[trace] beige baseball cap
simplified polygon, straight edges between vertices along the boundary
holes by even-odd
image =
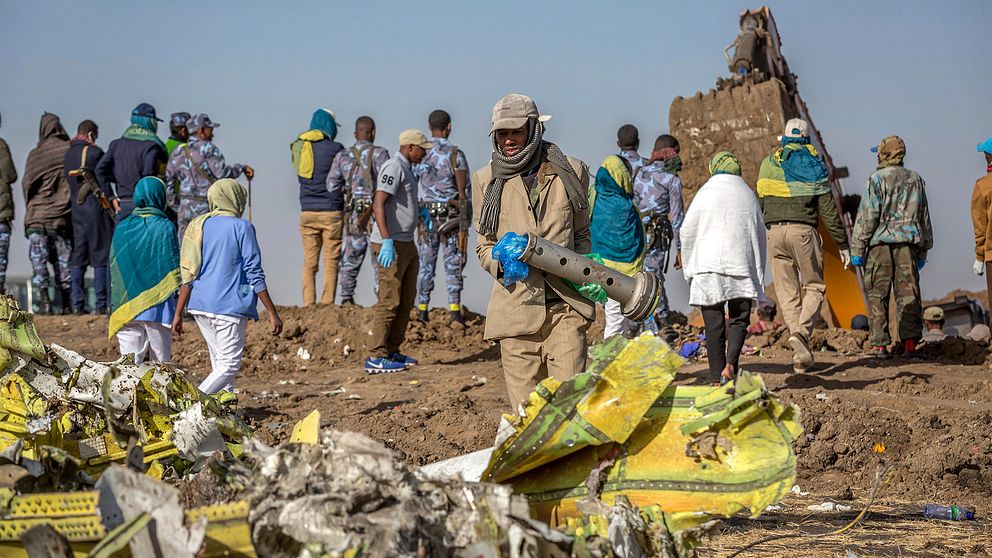
[[[492,125],[490,134],[500,129],[518,129],[525,125],[530,118],[535,118],[541,122],[546,122],[551,119],[551,115],[540,115],[535,102],[528,96],[520,94],[512,93],[505,96],[496,103],[492,110]]]
[[[433,147],[433,144],[429,142],[424,134],[420,131],[416,129],[407,129],[399,134],[399,146],[409,145],[413,145],[421,147],[425,149],[429,149]]]
[[[923,315],[923,319],[926,321],[936,322],[940,321],[944,319],[944,312],[942,308],[938,306],[930,306],[924,310]]]
[[[788,121],[785,126],[783,137],[788,138],[804,138],[809,136],[808,124],[805,120],[798,118],[793,118]]]

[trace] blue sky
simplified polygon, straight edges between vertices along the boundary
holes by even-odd
[[[131,108],[142,100],[156,105],[161,116],[176,111],[205,112],[222,124],[215,139],[229,160],[254,165],[255,218],[273,297],[278,303],[299,304],[301,252],[298,231],[298,197],[288,146],[317,106],[334,108],[342,122],[339,139],[350,144],[355,117],[369,113],[378,123],[378,143],[395,151],[398,131],[411,127],[426,129],[426,115],[435,108],[446,108],[454,117],[453,141],[466,151],[473,170],[489,160],[488,127],[492,104],[509,91],[531,94],[543,112],[554,115],[548,137],[594,167],[614,149],[616,128],[623,123],[637,124],[644,139],[666,131],[671,99],[708,90],[726,71],[722,50],[736,35],[738,14],[749,5],[725,2],[396,2],[175,2],[0,2],[0,111],[4,115],[0,134],[11,146],[18,171],[37,138],[38,119],[44,110],[59,113],[70,132],[85,117],[99,123],[103,147],[125,129]],[[910,1],[771,2],[785,54],[835,163],[851,168],[845,190],[859,193],[875,162],[867,147],[895,132],[908,142],[907,164],[927,180],[937,245],[923,274],[924,296],[937,296],[955,288],[981,288],[985,282],[971,274],[972,245],[969,203],[973,181],[984,173],[984,162],[974,146],[992,133],[987,35],[992,19],[992,3],[975,0],[946,3]],[[23,199],[16,185],[17,214],[9,275],[25,276],[31,273],[22,229]],[[471,309],[484,309],[490,283],[472,256],[464,300]],[[669,295],[674,307],[685,308],[686,289],[679,273],[669,273]],[[443,284],[438,284],[433,303],[445,304]],[[372,303],[371,289],[363,287],[359,302]]]

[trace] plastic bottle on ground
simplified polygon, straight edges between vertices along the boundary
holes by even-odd
[[[930,503],[925,505],[923,513],[924,517],[930,519],[955,520],[974,520],[974,511],[958,506],[946,506]]]

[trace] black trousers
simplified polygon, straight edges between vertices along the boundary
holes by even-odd
[[[746,330],[749,324],[752,301],[748,299],[732,299],[723,304],[700,307],[704,322],[710,379],[715,382],[720,380],[721,373],[728,363],[733,367],[735,375],[739,369],[739,359],[746,336]],[[725,306],[728,312],[729,319],[725,321]]]

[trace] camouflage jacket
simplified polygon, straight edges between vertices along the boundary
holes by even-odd
[[[336,155],[327,179],[327,188],[335,197],[339,196],[355,198],[370,198],[375,188],[375,177],[380,171],[382,166],[389,158],[389,153],[384,147],[374,146],[368,141],[359,141],[354,146],[342,150]],[[372,155],[372,169],[369,168],[369,148],[374,148]],[[356,152],[359,158],[359,167],[355,168]]]
[[[677,250],[681,250],[681,243],[679,231],[684,220],[684,213],[682,195],[682,184],[679,176],[665,171],[662,163],[657,161],[642,167],[636,174],[633,186],[633,199],[644,220],[648,220],[654,212],[668,217],[672,227],[673,237],[672,246]]]
[[[640,168],[641,168],[649,164],[649,160],[643,157],[635,150],[623,150],[618,154],[623,158],[627,160],[632,166],[631,176],[636,176]]]
[[[455,181],[455,170],[465,171],[467,178],[469,169],[466,157],[462,150],[458,149],[454,160],[455,166],[452,166],[452,151],[456,148],[447,138],[435,137],[429,139],[434,145],[427,153],[422,162],[412,168],[419,181],[419,202],[446,202],[457,198],[457,187]],[[466,200],[471,198],[468,182],[466,183]]]
[[[212,141],[205,141],[194,137],[186,144],[178,145],[171,154],[166,169],[166,179],[167,191],[171,197],[173,192],[178,192],[181,198],[195,198],[205,200],[209,187],[217,180],[224,178],[238,178],[244,170],[244,164],[227,165],[223,155],[217,146]],[[170,200],[174,207],[178,204],[178,200]]]
[[[919,259],[926,260],[926,254],[933,246],[932,229],[924,181],[917,173],[902,166],[888,166],[876,170],[868,179],[866,192],[861,202],[852,234],[851,255],[864,257],[871,246],[883,244],[907,244],[915,247]]]

